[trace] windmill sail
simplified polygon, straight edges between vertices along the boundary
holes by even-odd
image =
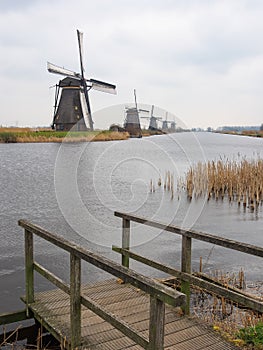
[[[84,75],[83,60],[83,33],[78,30],[77,29],[78,42],[79,48],[80,62],[81,74],[83,79],[84,79]]]
[[[116,94],[116,87],[115,85],[104,82],[97,80],[93,79],[89,79],[88,82],[91,82],[92,86],[93,89],[96,90],[112,94]]]
[[[85,98],[84,92],[82,91],[80,91],[80,101],[82,109],[84,121],[85,121],[85,124],[88,129],[90,129],[94,126],[92,125],[90,125],[89,113],[88,110]]]
[[[49,62],[47,62],[47,68],[50,73],[59,74],[65,76],[69,76],[74,77],[78,79],[80,79],[79,74],[73,71],[66,69],[63,67],[58,66]]]

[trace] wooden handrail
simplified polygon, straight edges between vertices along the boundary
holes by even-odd
[[[156,228],[162,229],[162,230],[177,234],[198,240],[206,242],[234,250],[243,252],[244,253],[256,256],[263,257],[263,247],[259,247],[254,245],[249,244],[232,240],[218,236],[192,230],[185,230],[177,226],[173,225],[168,225],[154,220],[150,220],[144,217],[137,216],[126,213],[122,213],[117,211],[113,214],[116,216],[126,220],[135,222]]]
[[[132,270],[128,269],[113,261],[103,256],[97,254],[73,243],[60,236],[59,236],[47,231],[40,227],[24,220],[19,220],[19,225],[24,228],[29,232],[45,239],[59,247],[71,253],[73,253],[78,257],[87,262],[117,277],[121,278],[124,282],[129,283],[155,297],[158,293],[158,298],[173,306],[179,306],[184,299],[184,295],[175,291],[170,288],[163,285],[146,276],[144,276]]]
[[[125,256],[133,259],[139,262],[149,266],[153,268],[166,273],[183,281],[188,282],[193,285],[197,286],[214,294],[221,296],[238,304],[243,305],[255,311],[263,313],[263,303],[259,301],[254,299],[250,296],[243,293],[239,289],[232,290],[226,287],[212,283],[201,278],[178,270],[172,267],[156,261],[150,259],[143,256],[122,248],[116,246],[112,246],[112,250]]]
[[[119,264],[107,258],[97,254],[71,242],[62,237],[48,231],[25,220],[19,220],[18,224],[25,229],[25,245],[26,267],[26,298],[27,310],[29,310],[29,305],[34,302],[34,270],[43,276],[58,287],[70,295],[71,343],[71,347],[74,348],[80,345],[81,339],[81,303],[118,329],[124,334],[146,349],[163,350],[164,303],[174,306],[180,306],[184,304],[185,300],[185,295],[154,280]],[[124,282],[129,283],[150,295],[150,317],[149,340],[139,334],[124,322],[108,311],[104,309],[94,301],[81,294],[80,286],[81,284],[81,259],[123,280]],[[33,235],[36,235],[46,240],[70,253],[70,285],[68,285],[33,259]],[[155,322],[158,318],[158,326],[151,328],[151,322]]]
[[[192,230],[186,230],[174,225],[168,225],[154,220],[150,220],[144,217],[137,216],[131,214],[118,212],[116,210],[115,216],[122,218],[122,246],[121,248],[113,246],[112,249],[122,255],[122,264],[129,267],[129,257],[152,267],[168,273],[169,274],[178,277],[181,281],[181,290],[186,296],[186,303],[183,309],[186,314],[190,314],[190,284],[196,285],[213,293],[216,293],[233,301],[239,303],[256,311],[263,312],[263,303],[253,300],[253,298],[236,291],[230,291],[229,289],[212,284],[191,275],[191,263],[192,239],[206,242],[255,256],[263,257],[263,248],[253,245],[232,240],[218,236]],[[131,221],[180,235],[182,236],[181,269],[181,271],[177,270],[165,265],[149,259],[130,251],[130,223]]]

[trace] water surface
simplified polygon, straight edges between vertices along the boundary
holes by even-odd
[[[171,194],[156,186],[159,175],[164,175],[167,170],[171,171],[177,179],[184,176],[189,167],[199,161],[214,160],[222,158],[234,159],[263,157],[263,139],[208,133],[182,133],[121,141],[72,144],[0,144],[0,157],[1,161],[0,182],[1,191],[0,212],[1,217],[0,230],[0,277],[1,289],[0,312],[16,310],[23,305],[18,299],[24,292],[24,245],[23,230],[16,224],[19,219],[24,218],[77,243],[119,261],[119,256],[111,251],[111,244],[119,245],[121,238],[121,220],[113,216],[114,210],[130,212],[166,223],[170,223],[262,246],[262,206],[256,214],[227,201],[207,201],[203,199],[189,203],[183,190],[176,194],[171,201]],[[261,262],[258,258],[254,258],[200,242],[193,242],[193,268],[198,270],[199,258],[202,256],[206,270],[221,269],[225,271],[238,271],[241,267],[245,270],[248,280],[262,280]],[[145,227],[132,224],[132,244],[138,252],[176,267],[180,267],[180,239],[174,235]],[[36,239],[35,257],[49,269],[59,274],[61,278],[68,278],[68,256],[58,248]],[[92,281],[104,277],[103,273],[86,264],[82,275],[85,280]],[[154,276],[159,273],[133,263],[133,267]],[[36,277],[39,290],[49,287],[44,279]],[[155,193],[150,192],[150,179],[155,182],[156,189]]]

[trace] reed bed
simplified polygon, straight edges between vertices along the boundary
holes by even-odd
[[[248,206],[252,209],[257,208],[263,201],[263,159],[252,160],[242,159],[240,162],[227,160],[209,161],[205,163],[200,162],[196,165],[190,168],[186,175],[186,187],[187,195],[190,200],[194,197],[207,196],[207,199],[214,198],[217,200],[227,197],[230,202],[235,201],[239,204],[243,204],[244,207]]]

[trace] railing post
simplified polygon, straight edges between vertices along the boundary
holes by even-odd
[[[164,335],[165,313],[165,306],[164,302],[155,297],[151,296],[150,299],[150,312],[149,333],[149,345],[148,349],[151,350],[163,350],[164,348]]]
[[[130,220],[123,218],[122,225],[122,248],[125,249],[130,249]],[[128,268],[129,268],[129,256],[122,255],[122,265]]]
[[[71,335],[71,350],[79,346],[81,342],[81,297],[80,293],[81,283],[81,260],[75,254],[71,253],[70,256],[70,313]]]
[[[191,253],[192,239],[189,237],[183,235],[182,238],[182,244],[181,265],[181,271],[186,273],[191,274]],[[188,315],[190,314],[190,282],[181,280],[181,292],[185,294],[186,296],[186,304],[182,308],[185,314]]]
[[[28,304],[34,302],[34,276],[33,255],[33,234],[25,229],[25,270],[26,290],[26,309],[27,317],[29,317],[29,313]]]

